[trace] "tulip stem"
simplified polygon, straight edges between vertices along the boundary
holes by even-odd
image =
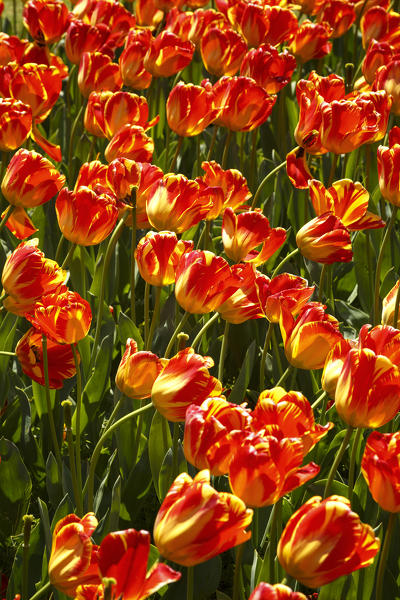
[[[68,265],[74,253],[75,249],[77,245],[76,243],[72,243],[64,260],[61,266],[62,269],[65,269]]]
[[[109,427],[103,433],[96,445],[89,463],[89,474],[83,490],[84,495],[87,491],[88,505],[88,510],[89,512],[93,510],[94,480],[96,466],[104,443],[108,436],[122,425],[129,420],[148,410],[150,408],[154,405],[150,402],[144,406],[122,417],[116,421]]]
[[[187,568],[187,592],[186,599],[189,600],[193,600],[194,594],[194,568],[195,567],[191,566]]]
[[[185,139],[181,136],[179,136],[177,145],[176,150],[172,159],[171,163],[169,167],[169,172],[172,172],[174,168],[181,149],[183,143],[183,139]]]
[[[131,320],[135,323],[136,318],[135,301],[135,290],[136,268],[135,254],[136,244],[136,232],[137,228],[136,209],[136,199],[137,198],[133,197],[133,204],[131,212],[132,215],[131,238],[131,290],[130,304],[131,312]],[[133,188],[132,196],[136,195]]]
[[[380,561],[378,569],[376,585],[376,600],[382,600],[383,596],[383,582],[387,561],[389,551],[392,537],[396,520],[397,513],[390,513],[389,517],[383,546],[381,554]]]
[[[211,160],[212,154],[215,144],[218,130],[218,126],[216,125],[214,125],[214,126],[213,134],[211,140],[210,145],[206,159],[207,162]]]
[[[29,559],[30,541],[31,529],[34,518],[33,515],[28,514],[23,516],[23,554],[22,577],[22,600],[27,600],[28,596],[27,592],[28,588],[29,572]]]
[[[339,156],[338,154],[334,154],[332,159],[330,171],[329,176],[328,183],[327,187],[330,187],[332,185],[335,175],[337,165]]]
[[[74,175],[72,165],[73,158],[73,154],[75,149],[75,145],[74,143],[77,130],[80,119],[85,107],[83,103],[73,123],[70,134],[69,146],[68,157],[68,175],[71,185],[74,180]]]
[[[386,229],[380,248],[376,266],[375,279],[374,304],[374,315],[373,321],[374,325],[377,325],[379,321],[380,303],[380,278],[381,270],[385,247],[390,235],[392,229],[395,223],[397,217],[398,207],[393,206],[392,214],[389,222]]]
[[[252,146],[250,162],[250,189],[254,190],[254,182],[256,178],[256,173],[257,167],[256,163],[257,143],[258,128],[256,128],[252,131],[251,138]]]
[[[47,593],[50,589],[51,587],[51,583],[49,582],[47,582],[44,586],[37,591],[33,596],[31,596],[30,600],[37,600]]]
[[[324,499],[330,494],[332,484],[338,467],[346,449],[350,440],[351,436],[353,432],[353,426],[348,426],[346,433],[343,439],[340,447],[335,457],[334,463],[333,463],[329,473],[325,487],[324,494]]]
[[[291,366],[293,365],[289,365],[286,369],[282,374],[280,378],[274,387],[278,387],[282,385],[285,381],[289,375],[293,367]]]
[[[165,352],[165,358],[168,358],[173,348],[173,346],[178,335],[182,329],[190,315],[190,313],[186,311],[185,311],[172,336],[169,342]]]
[[[58,443],[54,420],[52,407],[51,406],[50,396],[49,379],[48,361],[47,346],[47,340],[46,336],[42,333],[42,345],[43,365],[45,388],[45,394],[47,410],[50,428],[50,431],[58,469],[59,481],[62,482],[62,462],[61,455]]]
[[[271,338],[273,329],[273,323],[269,322],[266,334],[262,355],[260,365],[260,391],[263,391],[264,387],[265,379],[265,364],[267,355],[270,345]]]
[[[264,187],[271,177],[281,170],[285,165],[286,167],[286,160],[285,160],[266,175],[259,185],[255,194],[253,198],[253,203],[252,201],[251,209],[254,210],[254,209],[257,205],[258,200]]]
[[[271,279],[276,276],[284,265],[294,256],[299,253],[299,249],[297,248],[294,250],[285,257],[277,266],[272,273],[271,278]]]
[[[202,337],[207,330],[218,318],[220,316],[218,312],[215,312],[213,316],[208,319],[208,320],[202,327],[194,339],[191,344],[191,346],[195,349],[196,345],[200,342]]]
[[[398,329],[399,306],[400,304],[400,283],[396,294],[395,306],[393,320],[393,326],[394,328]]]
[[[64,411],[64,419],[66,430],[66,436],[68,448],[71,477],[73,491],[78,514],[81,518],[83,515],[83,508],[81,504],[81,497],[77,482],[76,469],[76,463],[73,437],[71,423],[71,410],[72,404],[70,400],[65,400],[62,404]]]
[[[311,407],[313,410],[319,406],[319,405],[324,399],[326,395],[326,392],[324,391],[311,406]]]
[[[71,348],[73,354],[76,372],[76,419],[75,428],[76,464],[77,486],[78,492],[80,495],[78,506],[80,509],[83,505],[81,492],[82,488],[82,479],[81,456],[81,440],[80,440],[81,424],[82,391],[82,384],[81,371],[77,353],[76,344],[71,344]]]
[[[6,224],[13,211],[14,211],[16,207],[13,205],[9,205],[5,211],[4,216],[0,223],[0,233]]]
[[[61,256],[62,249],[63,243],[65,239],[63,235],[64,234],[61,234],[57,247],[55,257],[55,261],[58,265],[59,264]]]
[[[178,458],[179,436],[179,423],[174,422],[173,430],[172,451],[172,483],[178,475]]]
[[[100,288],[98,300],[98,305],[96,325],[95,335],[90,363],[90,368],[92,368],[97,352],[97,348],[99,343],[103,310],[103,306],[105,291],[106,278],[113,251],[114,251],[117,242],[122,232],[125,222],[129,216],[129,212],[126,212],[115,229],[109,241],[105,254],[103,265]]]
[[[229,151],[232,136],[232,132],[233,131],[229,130],[228,131],[224,147],[222,159],[222,164],[221,162],[222,169],[225,169],[226,167]]]
[[[229,329],[230,323],[227,321],[225,321],[225,326],[222,341],[220,353],[218,372],[218,379],[222,382],[223,378],[224,366],[227,350],[228,344]]]
[[[324,284],[325,282],[328,269],[328,265],[327,264],[323,264],[321,270],[319,284],[318,300],[321,304],[323,298]]]
[[[0,350],[0,355],[3,356],[8,356],[12,357],[17,356],[15,352],[1,351]]]
[[[155,330],[159,320],[160,306],[160,302],[162,287],[156,285],[155,290],[155,302],[153,312],[147,344],[146,349],[151,350],[152,343],[154,336]]]
[[[144,336],[145,348],[148,349],[149,326],[150,318],[150,284],[147,282],[145,282],[144,303]]]
[[[233,591],[232,600],[239,600],[241,596],[240,589],[241,591],[241,566],[244,549],[244,542],[238,546],[236,553],[235,568],[234,572]]]
[[[352,449],[350,459],[349,471],[348,484],[348,498],[351,504],[352,499],[353,491],[355,480],[355,465],[356,457],[358,450],[360,439],[363,432],[363,428],[357,428],[356,434],[353,441]]]

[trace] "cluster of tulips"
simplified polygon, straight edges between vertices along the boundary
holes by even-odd
[[[26,0],[22,10],[22,33],[15,0],[12,11],[0,0],[3,30],[0,34],[1,273],[0,322],[0,592],[8,600],[35,600],[55,594],[81,600],[144,600],[157,592],[167,600],[313,600],[382,600],[397,595],[399,572],[393,544],[400,504],[400,262],[396,234],[400,187],[400,16],[386,0],[211,0]]]

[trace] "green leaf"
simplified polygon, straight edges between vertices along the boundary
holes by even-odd
[[[144,349],[144,343],[142,337],[139,330],[135,324],[126,314],[121,311],[119,315],[118,324],[118,335],[120,340],[123,345],[125,345],[128,338],[132,338],[136,342],[138,347],[138,352]]]
[[[38,383],[32,380],[33,401],[39,418],[43,418],[41,417],[48,414],[46,398],[46,388]],[[54,409],[55,403],[56,389],[50,389],[50,400],[51,408]]]
[[[46,463],[46,485],[47,491],[50,501],[53,506],[56,506],[60,501],[63,496],[63,492],[62,483],[59,479],[57,463],[54,454],[50,450]]]
[[[166,454],[172,445],[172,440],[168,422],[157,410],[153,417],[150,429],[148,447],[149,460],[152,476],[153,484],[159,499],[161,498],[159,490],[159,474]]]
[[[236,404],[240,404],[243,400],[245,396],[246,392],[252,373],[254,365],[255,354],[256,344],[254,340],[247,350],[240,372],[229,397],[229,402]]]
[[[363,310],[368,313],[370,312],[372,299],[371,292],[371,281],[370,266],[368,263],[368,257],[369,253],[372,253],[372,248],[367,252],[367,243],[365,234],[362,232],[358,232],[352,244],[354,257],[353,259],[355,272],[358,286],[358,296]]]
[[[0,466],[0,536],[7,537],[16,533],[21,530],[22,524],[22,516],[26,513],[29,503],[32,487],[31,479],[28,471],[15,444],[4,438],[0,438],[0,455],[1,459]]]
[[[220,555],[213,558],[194,567],[194,587],[196,600],[203,600],[212,597],[215,593],[220,583],[222,568],[222,563]],[[171,584],[163,597],[166,600],[186,600],[187,580],[187,569],[184,569],[180,580]],[[178,570],[183,568],[178,566],[177,569]]]
[[[40,516],[41,523],[43,528],[44,538],[45,538],[47,555],[49,557],[51,552],[52,540],[52,535],[51,531],[48,511],[46,503],[39,498],[38,499],[38,504]]]

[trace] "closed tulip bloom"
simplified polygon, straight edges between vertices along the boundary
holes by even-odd
[[[182,41],[175,33],[164,31],[151,41],[151,45],[144,59],[144,68],[148,71],[155,77],[171,77],[186,67],[191,62],[195,48],[191,41]]]
[[[34,207],[47,202],[56,195],[65,183],[65,176],[59,173],[52,163],[37,152],[20,149],[13,156],[8,166],[4,177],[1,186],[2,193],[8,202],[15,206],[30,207]]]
[[[178,240],[177,236],[173,233],[168,231],[156,233],[150,230],[138,243],[134,254],[140,274],[145,281],[151,285],[158,286],[174,284],[176,268],[183,253],[193,250],[193,241]]]
[[[59,40],[67,29],[69,24],[70,14],[67,5],[60,0],[29,0],[25,5],[23,11],[23,21],[30,34],[35,41],[42,44],[51,44]]]
[[[277,554],[280,563],[287,573],[308,587],[315,588],[325,585],[338,578],[370,565],[379,551],[380,541],[375,535],[371,526],[361,522],[359,516],[351,510],[349,499],[339,496],[331,496],[324,500],[316,495],[306,502],[301,508],[297,510],[289,520],[279,540]]]
[[[136,89],[146,89],[150,86],[152,79],[152,75],[144,68],[144,59],[150,47],[152,38],[151,31],[148,29],[143,30],[137,29],[131,29],[127,35],[125,47],[119,59],[120,71],[124,85]],[[135,4],[137,10],[138,3]]]
[[[209,374],[209,369],[214,365],[214,361],[209,357],[204,357],[195,353],[193,348],[185,348],[169,360],[153,384],[151,395],[152,402],[160,413],[170,421],[175,422],[184,421],[186,410],[190,404],[200,405],[206,398],[221,395],[222,385],[220,381]]]
[[[32,327],[31,327],[18,342],[15,349],[16,355],[22,370],[29,378],[44,386],[45,382],[42,342],[42,332]],[[76,373],[75,361],[70,345],[60,344],[48,339],[47,342],[47,353],[49,384],[49,389],[59,389],[63,387],[64,380],[73,377]]]
[[[237,216],[229,206],[225,210],[222,225],[222,239],[225,253],[228,257],[236,262],[242,261],[251,263],[257,266],[267,261],[282,245],[286,239],[286,231],[282,228],[271,228],[269,224],[269,220],[262,214],[261,209],[241,213]],[[255,249],[262,244],[260,251]]]
[[[370,43],[362,64],[362,72],[366,81],[371,85],[374,81],[377,70],[382,66],[389,63],[395,54],[395,50],[388,42],[379,42],[373,38]]]
[[[303,147],[298,146],[286,155],[286,173],[292,185],[298,189],[308,189],[308,180],[313,178],[307,163],[307,153]],[[310,135],[314,137],[315,132]]]
[[[251,532],[245,530],[252,522],[253,511],[247,508],[241,500],[232,494],[215,491],[210,484],[210,473],[206,469],[198,473],[193,479],[186,473],[180,474],[175,480],[167,494],[158,512],[154,526],[154,542],[163,557],[185,566],[192,566],[203,562],[235,546],[243,543],[250,538]]]
[[[168,31],[173,33],[177,35],[183,41],[188,41],[188,37],[191,26],[191,18],[194,12],[188,11],[180,11],[177,7],[173,7],[166,15],[166,19],[164,31]]]
[[[395,206],[400,206],[400,127],[394,127],[390,130],[389,137],[389,147],[383,146],[378,146],[377,156],[378,166],[379,184],[380,192],[385,199]]]
[[[306,223],[299,231],[296,236],[296,242],[299,249],[303,256],[310,260],[324,264],[330,264],[336,262],[347,262],[351,261],[353,256],[350,235],[347,229],[339,218],[330,212],[326,212]]]
[[[289,273],[283,273],[273,278],[269,281],[266,300],[264,306],[264,311],[265,315],[270,322],[278,323],[280,319],[282,303],[284,303],[287,309],[294,315],[298,314],[310,299],[314,291],[315,287],[308,287],[307,280]]]
[[[239,69],[241,63],[247,50],[247,45],[243,38],[232,29],[227,27],[223,28],[211,27],[206,30],[201,39],[200,44],[200,50],[203,63],[208,72],[217,77],[234,75]]]
[[[299,63],[304,64],[310,60],[323,57],[330,53],[332,47],[332,43],[328,41],[332,33],[331,27],[325,23],[315,23],[308,20],[303,21],[295,33],[288,49],[295,57]]]
[[[158,358],[155,354],[145,351],[139,351],[136,343],[133,339],[128,338],[125,351],[118,368],[115,380],[117,386],[120,391],[128,397],[132,399],[142,399],[150,397],[154,382],[160,373],[163,367],[163,359]]]
[[[177,233],[181,233],[189,229],[206,217],[209,210],[212,206],[212,198],[207,194],[201,193],[199,184],[195,181],[187,179],[184,175],[167,174],[159,181],[158,185],[151,189],[147,202],[147,212],[148,218],[152,226],[159,230],[169,230]]]
[[[74,189],[75,193],[80,187],[88,187],[93,190],[97,189],[96,186],[99,185],[103,188],[107,188],[107,166],[102,163],[98,160],[83,163],[80,168],[75,183]]]
[[[398,36],[400,21],[400,14],[391,10],[387,10],[388,7],[382,6],[372,6],[368,10],[364,10],[360,23],[360,27],[362,35],[362,39],[363,47],[366,49],[373,38],[379,42],[387,42],[395,46]]]
[[[0,101],[0,151],[14,151],[25,142],[31,133],[32,125],[32,111],[30,107],[22,102],[11,98],[2,98]]]
[[[211,8],[207,9],[199,9],[194,12],[191,18],[191,27],[188,38],[195,44],[198,50],[202,37],[206,30],[212,27],[216,27],[222,29],[226,28],[228,24],[227,20],[223,14]]]
[[[14,35],[9,35],[4,32],[0,32],[0,65],[4,66],[12,62],[19,63],[23,55],[24,51],[26,47],[26,43],[18,37]]]
[[[392,513],[396,513],[400,512],[400,465],[399,461],[400,451],[400,432],[383,434],[374,430],[368,437],[361,463],[361,470],[374,500],[386,511]]]
[[[98,0],[94,3],[89,3],[89,11],[90,23],[93,25],[105,24],[111,29],[111,34],[107,44],[113,48],[122,46],[128,33],[131,28],[135,27],[136,23],[134,15],[117,0]]]
[[[382,305],[382,324],[392,326],[399,330],[400,319],[400,315],[398,315],[397,323],[394,323],[394,319],[395,311],[396,301],[398,290],[400,283],[400,279],[393,287],[386,296],[383,300]]]
[[[73,243],[85,246],[95,245],[100,243],[108,237],[115,225],[118,217],[118,209],[116,205],[115,197],[110,191],[105,188],[100,187],[97,191],[83,186],[75,191],[69,191],[66,187],[61,191],[56,200],[56,211],[59,226],[64,236]]]
[[[254,319],[265,318],[265,314],[264,309],[267,298],[269,283],[269,278],[253,268],[252,264],[235,264],[231,269],[233,274],[238,278],[240,287],[222,304],[216,309],[224,320],[234,324],[242,323],[250,319]]]
[[[156,5],[156,0],[136,0],[135,5],[135,13],[137,24],[140,26],[148,26],[154,28],[156,28],[163,19],[164,15],[163,11],[159,9]]]
[[[394,418],[400,408],[400,371],[398,367],[400,352],[400,335],[398,330],[388,326],[377,326],[368,331],[368,326],[364,326],[360,332],[358,347],[350,350],[344,360],[342,369],[338,378],[335,395],[335,403],[338,414],[347,424],[353,427],[379,428]]]
[[[332,29],[331,37],[334,39],[342,36],[349,30],[356,18],[355,10],[353,6],[343,0],[330,0],[329,3],[322,7],[322,9],[317,18],[317,22],[321,23],[326,22]]]
[[[232,491],[248,505],[254,507],[260,507],[274,504],[284,495],[308,481],[319,473],[320,467],[314,463],[301,467],[304,455],[303,443],[300,439],[292,438],[284,438],[280,440],[270,435],[263,436],[255,434],[249,434],[241,443],[229,465],[229,480]]]
[[[44,120],[57,100],[60,94],[62,86],[62,78],[56,67],[43,64],[30,63],[13,67],[11,75],[8,81],[8,91],[7,96],[12,97],[23,102],[31,107],[33,119],[40,121]]]
[[[379,68],[376,73],[373,90],[384,90],[392,99],[391,112],[396,115],[400,115],[400,60],[396,59],[384,65]]]
[[[179,263],[176,272],[175,294],[177,302],[185,311],[195,314],[204,314],[218,309],[240,286],[240,281],[234,274],[226,261],[221,257],[216,255],[209,251],[202,251],[196,250],[184,254]]]
[[[168,124],[171,129],[180,136],[194,136],[199,134],[211,124],[219,114],[220,110],[215,104],[214,99],[214,94],[210,91],[201,86],[179,82],[171,91],[168,97],[166,108],[166,112]]]
[[[321,379],[321,385],[323,390],[328,394],[330,398],[334,398],[335,396],[338,379],[342,371],[343,365],[349,351],[357,346],[357,340],[342,339],[336,343],[327,355]]]
[[[81,58],[83,53],[100,51],[105,48],[107,40],[110,34],[110,30],[108,26],[104,24],[100,24],[96,26],[77,19],[71,22],[68,28],[65,40],[65,51],[68,58],[73,64],[79,64]]]
[[[84,52],[80,61],[78,75],[78,84],[80,92],[85,98],[89,97],[90,93],[94,91],[99,92],[105,90],[114,92],[119,90],[123,86],[118,64],[112,62],[110,56],[100,52]]]
[[[227,474],[230,462],[235,453],[235,449],[239,447],[248,430],[251,418],[248,410],[243,407],[230,403],[223,397],[206,398],[200,406],[192,404],[187,408],[185,419],[185,428],[183,444],[183,449],[186,459],[199,470],[209,469],[212,474],[217,476]]]
[[[275,47],[268,44],[263,44],[257,48],[250,50],[245,56],[241,64],[240,71],[240,75],[252,78],[260,86],[269,94],[275,94],[288,84],[297,65],[294,57],[286,50],[280,53]]]
[[[313,370],[314,369],[321,369],[330,350],[342,337],[339,328],[339,323],[335,317],[325,313],[325,306],[316,302],[306,304],[295,319],[287,308],[283,304],[280,322],[280,327],[285,349],[285,355],[290,364],[298,368]]]
[[[88,513],[81,519],[74,514],[70,514],[59,521],[54,528],[52,546],[48,569],[50,583],[58,590],[70,597],[74,597],[78,585],[97,584],[101,582],[97,566],[97,555],[98,547],[92,543],[91,536],[99,523],[93,513]]]
[[[243,12],[241,13],[238,25],[241,33],[247,42],[248,46],[256,48],[265,41],[266,36],[270,28],[270,23],[268,18],[270,9],[269,5],[267,7],[252,3],[248,3],[244,8]]]
[[[269,8],[268,18],[270,26],[265,39],[265,42],[273,46],[277,46],[283,42],[291,40],[296,33],[299,26],[298,24],[298,20],[295,13],[288,8],[274,5]]]
[[[260,582],[254,590],[248,600],[307,600],[306,596],[299,592],[293,592],[290,588],[285,585],[279,584],[271,585],[264,582]]]
[[[66,277],[66,273],[55,261],[48,259],[38,247],[39,240],[35,238],[21,243],[7,258],[3,269],[1,281],[7,296],[3,302],[4,307],[9,311],[22,316],[27,311],[31,310],[37,301],[46,293],[56,291],[63,283]]]
[[[142,126],[132,125],[128,123],[118,130],[109,143],[104,152],[106,160],[110,162],[117,158],[126,158],[141,162],[150,162],[152,158],[154,149],[154,142],[152,138],[146,135],[145,131]]]
[[[248,187],[246,179],[241,172],[236,169],[224,169],[215,161],[206,161],[201,164],[202,169],[206,172],[202,179],[209,187],[217,186],[222,188],[224,197],[224,207],[230,207],[234,210],[245,204],[250,199],[252,195]]]

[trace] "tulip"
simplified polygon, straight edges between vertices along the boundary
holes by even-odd
[[[110,37],[106,43],[113,48],[122,46],[130,29],[136,26],[136,21],[134,15],[128,10],[117,0],[97,0],[89,5],[90,21],[92,25],[106,24],[110,28],[111,32]]]
[[[191,403],[199,405],[208,397],[219,396],[222,390],[222,386],[219,380],[209,374],[209,369],[214,365],[214,361],[209,357],[204,357],[195,353],[193,348],[185,348],[169,360],[155,381],[152,388],[151,397],[153,403],[157,409],[164,417],[173,422],[184,421],[186,410]]]
[[[366,81],[370,84],[374,82],[377,71],[380,67],[389,63],[395,57],[395,50],[388,42],[379,42],[373,38],[370,43],[362,64],[362,72]]]
[[[379,42],[386,42],[395,45],[397,39],[400,23],[400,14],[390,10],[383,6],[374,6],[364,11],[360,23],[360,27],[362,35],[363,48],[367,48],[370,42],[374,39]]]
[[[245,56],[241,64],[240,71],[240,75],[252,78],[261,87],[269,94],[275,94],[288,84],[296,67],[296,60],[286,49],[281,53],[273,46],[267,44],[263,44],[257,48],[250,50]]]
[[[179,240],[174,233],[168,231],[155,233],[151,231],[138,242],[134,255],[137,263],[140,274],[145,281],[151,285],[158,286],[169,285],[175,282],[175,274],[177,266],[182,255],[186,252],[193,250],[193,242],[189,241]]]
[[[286,239],[286,231],[282,228],[270,228],[269,221],[262,213],[260,208],[253,211],[245,212],[236,215],[230,206],[225,209],[222,225],[222,240],[224,247],[225,254],[231,259],[236,262],[242,261],[251,263],[257,266],[267,261],[282,245]],[[260,251],[255,249],[262,244]]]
[[[191,18],[193,14],[191,11],[180,11],[178,8],[174,7],[166,14],[166,21],[164,31],[168,31],[173,33],[179,37],[183,41],[188,41],[188,37],[191,26]]]
[[[248,46],[256,48],[260,46],[263,43],[270,28],[269,18],[270,6],[265,7],[257,4],[249,3],[244,8],[240,15],[238,26],[239,30],[247,42]]]
[[[95,245],[100,243],[107,238],[114,227],[118,217],[118,211],[114,195],[106,188],[99,187],[95,190],[82,186],[76,191],[69,191],[66,187],[61,191],[56,200],[56,211],[59,226],[63,234],[69,241],[85,246]]]
[[[242,323],[250,319],[257,319],[265,317],[264,309],[267,299],[268,289],[270,280],[264,275],[253,268],[251,264],[238,264],[232,266],[231,270],[234,276],[238,278],[240,287],[222,304],[216,309],[225,321],[236,324]]]
[[[319,473],[320,467],[314,463],[301,467],[304,455],[304,449],[302,440],[294,438],[284,438],[280,440],[271,435],[265,435],[249,434],[241,443],[240,447],[236,451],[229,465],[229,480],[232,491],[248,505],[254,507],[260,507],[274,504],[284,495],[308,481]]]
[[[11,312],[21,315],[32,309],[38,299],[42,297],[44,293],[55,292],[62,284],[66,278],[66,274],[55,261],[45,258],[43,253],[38,247],[39,240],[34,238],[21,243],[8,257],[3,268],[1,281],[5,292],[7,296],[3,302],[4,307]]]
[[[80,168],[75,182],[74,191],[75,193],[82,187],[87,187],[93,190],[100,189],[95,186],[99,185],[102,189],[108,187],[107,176],[107,166],[97,160],[94,161],[83,163]]]
[[[177,302],[185,311],[195,314],[203,314],[218,309],[240,286],[240,282],[224,259],[208,251],[201,251],[197,250],[183,254],[176,271],[175,295]]]
[[[25,5],[23,11],[23,21],[30,34],[35,41],[42,44],[51,44],[59,40],[67,29],[69,24],[69,11],[67,6],[60,0],[29,0]]]
[[[280,320],[280,327],[285,349],[285,355],[292,366],[299,368],[312,370],[323,368],[327,354],[331,349],[342,337],[337,319],[330,315],[325,313],[325,306],[316,302],[310,302],[304,306],[295,320],[288,309],[283,305]]]
[[[26,47],[26,41],[20,40],[18,36],[13,35],[9,35],[3,32],[0,32],[0,65],[4,66],[12,62],[19,63]]]
[[[56,195],[65,183],[65,176],[59,173],[52,163],[37,152],[20,149],[14,155],[9,163],[4,177],[1,186],[2,193],[7,201],[14,206],[33,207],[46,203]]]
[[[400,512],[400,468],[398,459],[400,452],[400,432],[384,434],[374,431],[368,437],[361,463],[361,470],[374,500],[386,511],[393,513]]]
[[[142,162],[150,162],[152,158],[154,149],[154,140],[146,134],[142,126],[132,125],[128,123],[118,130],[109,143],[104,152],[106,160],[110,162],[117,158],[126,158]]]
[[[379,68],[376,73],[373,90],[384,90],[392,99],[391,112],[396,115],[400,115],[400,60],[394,59]]]
[[[73,20],[68,28],[65,41],[65,51],[68,58],[73,64],[79,64],[82,56],[86,52],[98,52],[105,51],[107,40],[110,34],[110,30],[108,26],[104,24],[100,24],[97,26],[78,20]]]
[[[154,382],[160,373],[163,367],[163,361],[154,354],[150,352],[142,351],[138,351],[136,342],[132,339],[128,338],[125,352],[118,367],[115,381],[119,390],[128,397],[132,399],[143,399],[151,396],[152,389]]]
[[[248,187],[245,177],[236,169],[229,169],[225,170],[215,161],[204,162],[200,165],[206,174],[201,178],[209,187],[217,186],[222,188],[224,197],[224,207],[231,207],[234,211],[247,202],[252,195]]]
[[[30,135],[32,127],[32,111],[30,107],[22,102],[11,98],[0,99],[0,151],[13,151],[23,144]]]
[[[227,550],[248,540],[251,535],[250,531],[246,531],[252,520],[253,511],[247,508],[241,500],[232,494],[218,492],[211,487],[209,471],[203,470],[198,473],[193,480],[187,473],[180,474],[175,480],[167,494],[158,512],[154,526],[154,541],[161,554],[166,558],[185,566],[192,566],[208,560]]]
[[[211,27],[206,30],[201,39],[200,44],[200,49],[202,60],[207,71],[216,77],[227,76],[232,76],[238,71],[247,49],[246,43],[241,36],[232,29],[227,27],[223,28]]]
[[[299,231],[296,236],[296,242],[300,251],[307,259],[324,264],[330,264],[334,262],[350,262],[353,256],[350,235],[347,229],[340,219],[330,212],[326,212],[306,223]]]
[[[286,155],[286,171],[289,179],[294,187],[298,189],[308,189],[308,182],[312,177],[312,176],[307,163],[307,154],[304,148],[299,145]],[[313,132],[307,140],[307,142],[303,141],[303,143],[308,143],[311,139],[313,144],[317,137],[317,132]],[[319,147],[318,145],[318,150],[323,150]]]
[[[307,600],[306,596],[299,592],[293,592],[290,588],[285,585],[280,584],[272,585],[264,582],[260,582],[254,590],[250,596],[248,600]]]
[[[392,326],[399,330],[400,320],[400,316],[398,313],[397,323],[394,323],[395,310],[396,304],[396,300],[400,283],[400,281],[398,281],[389,292],[383,300],[382,313],[382,324]]]
[[[38,301],[30,312],[25,313],[26,318],[47,337],[60,344],[74,344],[86,336],[89,330],[92,318],[91,309],[89,303],[85,300],[76,292],[71,292],[64,286],[56,293],[47,293]]]
[[[68,515],[59,521],[54,528],[52,546],[48,569],[50,583],[58,590],[70,597],[75,597],[76,590],[79,585],[99,584],[101,582],[97,568],[97,555],[98,547],[93,544],[90,538],[98,523],[94,513],[88,513],[81,519],[74,514]]]
[[[266,294],[267,297],[264,306],[264,311],[267,318],[270,322],[278,323],[280,319],[282,305],[283,302],[292,315],[298,314],[309,300],[313,293],[315,288],[307,286],[307,281],[300,277],[288,273],[284,273],[272,278],[269,282]]]
[[[325,585],[338,578],[371,564],[379,550],[380,542],[370,525],[362,523],[358,515],[351,510],[349,500],[340,496],[331,496],[324,500],[316,495],[306,502],[301,508],[297,510],[289,520],[279,541],[277,554],[279,561],[287,573],[308,587],[315,588]]]
[[[171,77],[186,67],[191,62],[194,51],[194,45],[189,41],[184,42],[176,34],[166,31],[162,31],[157,37],[153,39],[144,59],[144,68],[155,77]]]
[[[62,78],[56,67],[39,64],[28,63],[23,65],[13,67],[10,73],[10,78],[4,78],[8,83],[8,92],[6,96],[16,99],[31,107],[33,120],[43,121],[57,100],[60,94],[62,86]]]
[[[318,15],[317,20],[318,23],[327,23],[332,29],[331,37],[334,39],[342,36],[348,31],[356,19],[356,15],[354,7],[343,0],[331,0],[327,5],[323,6],[321,11]]]
[[[45,382],[44,367],[42,347],[42,333],[34,328],[32,326],[18,342],[15,349],[16,354],[22,370],[29,378],[44,386]],[[59,389],[63,387],[64,380],[72,377],[76,374],[76,370],[74,358],[70,345],[60,344],[48,339],[47,342],[47,352],[49,387],[51,389]]]
[[[394,126],[389,133],[389,147],[383,146],[378,147],[377,155],[378,165],[379,185],[380,191],[383,197],[395,206],[400,206],[400,139],[398,135],[400,128]]]
[[[288,49],[295,57],[299,63],[304,64],[310,60],[323,57],[330,53],[332,45],[329,39],[332,33],[332,29],[329,24],[321,23],[313,23],[308,20],[304,20],[295,33]]]
[[[210,9],[196,10],[193,14],[191,20],[191,27],[188,38],[195,44],[197,49],[199,49],[201,40],[204,34],[207,29],[216,27],[222,29],[226,28],[229,24],[223,14],[211,8]]]
[[[114,92],[119,90],[123,86],[118,64],[112,62],[112,59],[107,55],[100,52],[84,52],[80,61],[78,75],[78,84],[81,94],[87,99],[92,91],[100,92],[105,90]]]
[[[209,469],[212,474],[217,476],[227,474],[229,469],[229,464],[235,452],[240,445],[249,427],[251,417],[249,411],[243,407],[230,403],[223,397],[206,398],[202,405],[190,404],[186,411],[183,449],[186,459],[199,470]]]
[[[151,32],[148,29],[142,30],[131,29],[128,34],[125,47],[119,59],[120,71],[124,85],[128,86],[135,89],[146,89],[150,86],[152,79],[152,75],[144,68],[144,59],[150,47],[152,38]],[[138,6],[138,2],[135,3],[136,11]]]
[[[328,394],[330,398],[334,398],[335,396],[338,379],[342,370],[344,362],[349,351],[357,345],[357,341],[355,340],[342,339],[336,343],[327,355],[321,379],[321,385],[323,390]]]
[[[141,26],[148,26],[156,28],[162,20],[164,15],[163,11],[158,9],[156,5],[156,0],[136,0],[135,5],[135,12],[137,24]]]
[[[20,207],[16,207],[8,218],[5,225],[18,240],[23,240],[29,237],[34,234],[38,231],[24,209],[25,208]],[[6,214],[6,210],[1,214],[0,218],[3,219]]]
[[[204,87],[179,82],[171,91],[168,97],[166,108],[167,121],[170,129],[180,136],[194,136],[199,134],[211,124],[219,114],[220,110],[215,104],[214,99],[214,94],[209,90]]]
[[[274,5],[276,6],[271,6],[268,15],[269,25],[269,29],[265,38],[264,42],[273,46],[277,46],[283,42],[291,40],[296,33],[299,26],[297,18],[293,11],[285,7]]]

